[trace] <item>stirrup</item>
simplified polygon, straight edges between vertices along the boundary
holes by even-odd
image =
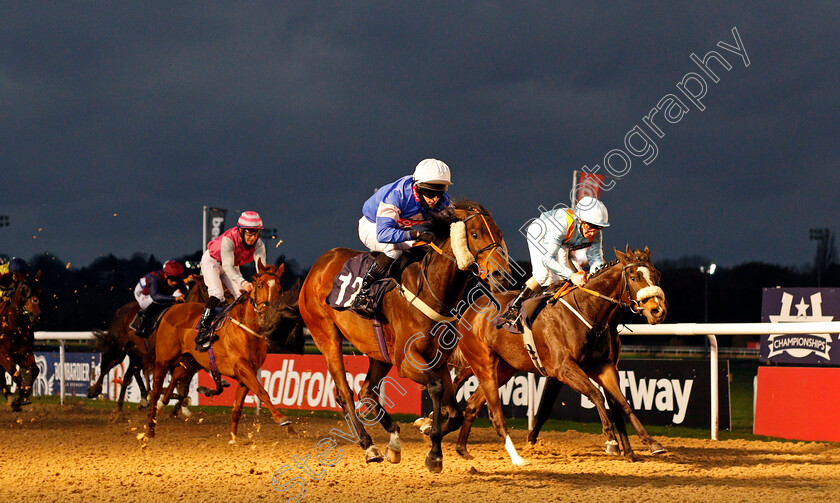
[[[196,337],[195,342],[195,350],[201,352],[208,351],[211,345],[214,341],[218,340],[218,336],[214,333],[209,334],[204,335],[200,334]]]
[[[360,311],[364,313],[368,314],[372,316],[375,314],[373,302],[369,295],[369,291],[363,293],[361,289],[354,298],[351,308],[356,311]]]

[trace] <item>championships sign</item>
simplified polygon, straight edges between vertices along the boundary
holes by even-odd
[[[765,288],[763,292],[762,305],[762,322],[780,323],[795,322],[824,322],[840,320],[840,290],[825,288]],[[774,334],[761,336],[760,357],[762,361],[777,363],[835,365],[840,366],[840,345],[839,334],[829,334]]]

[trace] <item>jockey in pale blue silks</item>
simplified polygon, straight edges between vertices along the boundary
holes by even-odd
[[[359,221],[359,238],[372,251],[383,252],[378,255],[365,276],[360,290],[356,295],[353,302],[353,308],[371,313],[372,309],[369,298],[370,286],[385,275],[394,260],[417,241],[433,242],[434,236],[431,232],[414,230],[409,227],[428,221],[433,216],[445,215],[452,212],[452,203],[446,192],[451,184],[451,175],[449,167],[443,162],[435,159],[425,159],[418,164],[413,175],[408,175],[378,189],[363,205],[363,215]]]
[[[532,277],[527,280],[523,289],[513,301],[502,319],[512,324],[518,319],[522,303],[541,287],[564,281],[569,281],[576,286],[582,286],[588,278],[586,271],[580,270],[572,261],[570,255],[573,251],[585,248],[590,271],[595,271],[605,264],[601,229],[609,226],[608,212],[604,204],[598,200],[587,196],[581,198],[573,210],[568,208],[557,208],[544,212],[527,227],[526,235],[532,266]]]

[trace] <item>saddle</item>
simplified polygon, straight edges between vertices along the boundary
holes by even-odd
[[[379,252],[359,254],[347,260],[334,280],[333,285],[326,299],[327,305],[338,311],[351,309],[354,297],[360,289],[366,274]],[[402,254],[400,258],[395,261],[384,278],[373,283],[370,289],[370,297],[374,305],[374,312],[379,312],[384,294],[396,287],[400,280],[402,272],[411,264],[423,259],[428,250],[424,247],[415,247]],[[353,310],[356,314],[370,320],[371,316],[364,312]]]
[[[530,329],[536,318],[545,306],[549,304],[552,299],[552,295],[548,294],[540,294],[527,300],[523,303],[520,309],[520,314],[519,318],[524,326]],[[515,324],[508,323],[502,319],[502,316],[496,316],[492,322],[495,328],[500,329],[504,329],[511,333],[518,334],[523,334],[522,330]],[[511,301],[506,305],[505,310],[510,308]]]
[[[134,331],[136,336],[145,339],[149,337],[152,332],[156,330],[164,313],[172,306],[170,305],[166,306],[160,304],[152,303],[143,311],[137,313],[129,326]]]

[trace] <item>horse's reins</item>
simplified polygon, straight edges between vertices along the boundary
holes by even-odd
[[[256,299],[256,290],[262,285],[256,284],[254,288],[254,295],[250,295],[250,293],[244,293],[231,304],[229,309],[223,313],[224,317],[231,321],[234,324],[248,333],[257,337],[265,339],[265,337],[248,327],[238,320],[232,318],[229,314],[233,307],[245,301],[249,301],[252,306],[259,316],[271,302],[267,301],[257,304]],[[275,273],[265,271],[267,272],[258,273],[256,277],[258,278],[263,275],[269,275],[274,277],[279,283],[280,276]]]

